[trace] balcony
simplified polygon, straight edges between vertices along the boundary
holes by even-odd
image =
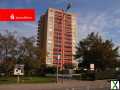
[[[70,24],[70,26],[72,21],[67,19],[66,21],[65,19],[65,22],[66,24]]]
[[[56,14],[54,18],[56,20],[62,20],[62,15]]]
[[[72,37],[72,34],[71,33],[67,34],[69,33],[65,34],[67,33],[63,34],[67,37]]]
[[[72,42],[64,42],[64,46],[67,47],[72,47]]]
[[[61,52],[61,48],[59,47],[54,47],[53,52],[54,50],[54,54],[60,52]]]
[[[64,40],[68,41],[72,41],[72,38],[66,38],[65,36]]]
[[[54,29],[61,29],[62,31],[62,26],[56,25],[55,24]]]
[[[72,52],[64,52],[64,56],[69,57],[73,56],[72,55]]]
[[[72,29],[70,28],[65,28],[65,32],[68,32],[72,33]]]
[[[72,51],[72,46],[64,46],[64,51]]]
[[[58,34],[55,30],[54,35],[54,37],[57,38],[61,38],[62,36],[62,34],[60,33]]]
[[[62,15],[62,12],[58,11],[55,11],[55,14],[61,15],[60,14]]]
[[[67,54],[70,54],[72,53],[72,49],[67,49],[69,48],[65,49],[64,47],[64,52],[66,53],[67,51]],[[68,52],[69,52],[70,53],[68,53]]]
[[[72,54],[72,51],[68,51],[64,50],[64,55],[69,56],[73,55]]]

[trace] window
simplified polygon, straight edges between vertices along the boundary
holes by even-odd
[[[48,58],[49,61],[53,60],[51,59],[53,58]]]
[[[48,44],[51,43],[53,42],[50,40],[48,40]]]
[[[51,52],[52,47],[51,44],[48,44],[47,48],[48,46],[48,52]]]
[[[52,28],[49,28],[49,31],[52,31]]]

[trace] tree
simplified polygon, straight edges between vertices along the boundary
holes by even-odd
[[[77,58],[80,62],[79,66],[86,67],[84,68],[89,68],[90,63],[94,63],[96,68],[96,69],[101,70],[103,70],[109,67],[109,68],[113,68],[116,64],[117,60],[118,55],[119,57],[118,50],[119,48],[114,46],[114,45],[111,40],[104,40],[100,37],[102,36],[97,35],[99,34],[97,32],[96,34],[92,32],[91,34],[90,34],[84,39],[79,42],[77,47],[76,48],[77,50],[75,55],[74,55],[76,60]]]
[[[64,68],[67,69],[73,69],[74,68],[73,64],[64,64]]]
[[[16,63],[16,59],[15,55],[16,51],[17,41],[14,34],[16,34],[14,32],[10,32],[6,31],[3,36],[1,33],[0,36],[0,53],[1,65],[4,70],[6,74],[6,75],[10,75],[11,70],[13,70],[14,66]]]
[[[39,48],[36,46],[35,41],[36,41],[34,37],[24,37],[16,38],[16,33],[12,32],[10,32],[6,31],[6,32],[1,34],[0,32],[0,64],[1,70],[2,72],[5,71],[3,72],[7,75],[10,75],[11,73],[9,72],[13,72],[14,68],[16,64],[24,64],[25,71],[25,75],[32,75],[30,74],[34,72],[32,71],[36,69],[39,68],[40,68],[40,59],[39,61],[40,55],[39,57],[40,53],[39,55],[40,52]],[[2,69],[4,69],[3,71]]]
[[[19,64],[24,64],[25,74],[28,75],[30,75],[35,72],[33,71],[38,68],[40,68],[39,56],[38,55],[39,50],[37,46],[35,45],[35,41],[34,37],[28,37],[30,38],[22,37],[21,39],[21,43],[19,43],[18,53],[18,57],[17,62]]]

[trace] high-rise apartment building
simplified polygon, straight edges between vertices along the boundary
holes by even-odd
[[[42,63],[47,63],[45,64],[52,66],[57,64],[58,62],[60,67],[61,65],[61,67],[66,64],[73,64],[75,61],[73,56],[75,53],[76,37],[76,32],[77,26],[76,28],[77,22],[76,24],[76,19],[75,15],[62,11],[64,10],[52,9],[54,8],[49,8],[46,13],[42,15],[39,21],[38,28],[38,45],[39,47],[42,52],[42,56],[44,56],[43,60],[42,58]],[[58,55],[59,57],[59,61],[57,61],[58,59]]]

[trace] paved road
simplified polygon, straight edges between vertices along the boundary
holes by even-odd
[[[62,85],[62,83],[55,84],[57,83],[40,84],[18,84],[4,85],[0,85],[0,90],[110,90],[110,85],[107,81],[103,80],[91,81],[80,81],[70,80],[68,81],[64,81]]]

